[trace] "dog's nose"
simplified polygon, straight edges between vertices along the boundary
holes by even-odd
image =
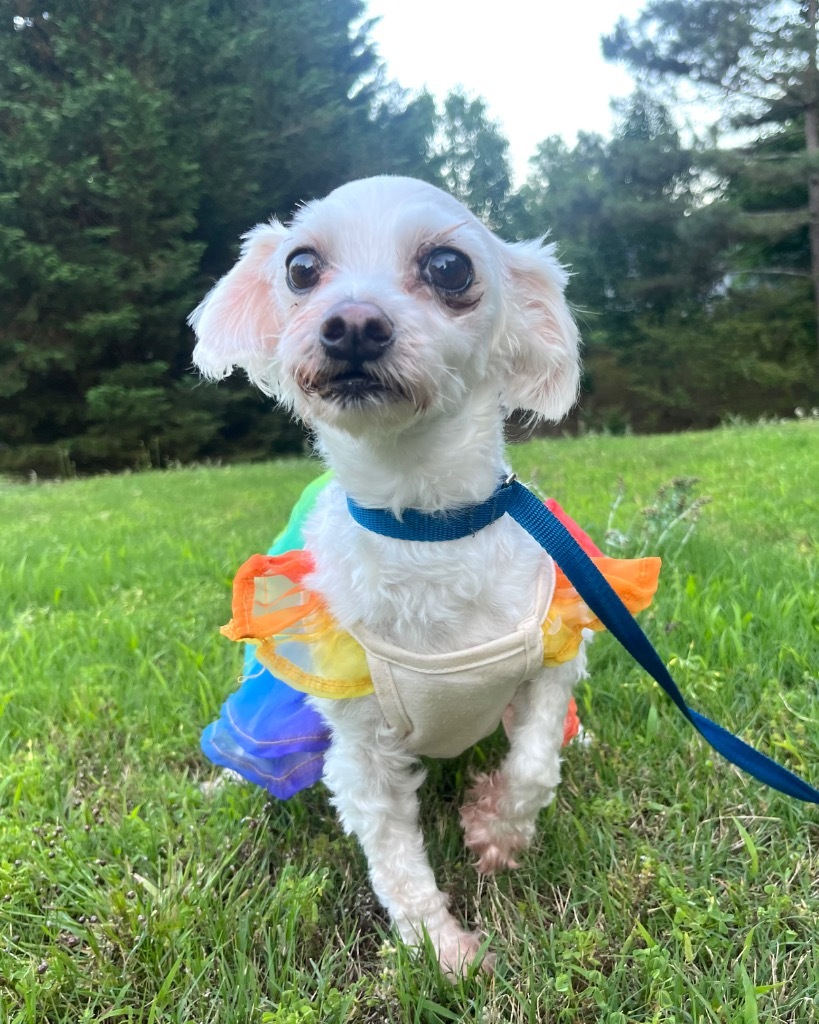
[[[372,303],[346,300],[332,308],[320,329],[320,342],[329,357],[358,364],[379,359],[395,339],[393,323],[378,306]]]

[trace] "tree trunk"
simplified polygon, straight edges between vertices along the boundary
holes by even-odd
[[[817,72],[817,0],[809,0],[807,12],[808,23],[811,35],[807,76],[807,100],[805,110],[805,130],[806,146],[810,161],[808,185],[809,237],[817,342],[817,359],[819,363],[819,110],[819,76]]]

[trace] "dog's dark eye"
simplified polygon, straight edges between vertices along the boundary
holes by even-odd
[[[286,262],[287,276],[287,284],[294,292],[301,292],[313,288],[319,281],[321,265],[320,258],[316,252],[310,249],[298,249],[289,255]]]
[[[474,273],[470,260],[462,253],[454,249],[444,248],[437,248],[424,257],[421,264],[421,271],[423,278],[439,290],[449,294],[458,294],[467,290],[473,282]]]

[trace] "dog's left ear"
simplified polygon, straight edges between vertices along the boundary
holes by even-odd
[[[539,418],[557,421],[569,412],[577,398],[580,375],[578,331],[564,297],[568,274],[554,256],[554,245],[543,246],[540,241],[502,244],[502,260],[504,268],[504,330],[500,340],[503,369],[502,399],[509,411],[518,409],[530,412]]]

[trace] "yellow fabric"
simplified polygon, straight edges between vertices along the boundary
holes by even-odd
[[[364,649],[350,634],[338,627],[320,597],[304,585],[304,578],[312,571],[313,563],[308,553],[301,551],[274,556],[255,555],[242,566],[234,583],[233,618],[221,631],[232,640],[258,643],[257,657],[262,664],[294,689],[314,696],[338,699],[362,696],[374,692]],[[604,628],[557,566],[555,593],[542,625],[544,644],[544,666],[555,667],[578,655],[585,628],[598,631]],[[648,608],[656,591],[661,560],[657,558],[613,559],[600,556],[591,558],[632,614]],[[281,649],[294,642],[310,644],[312,672],[307,671],[289,659]]]
[[[340,699],[362,696],[374,692],[364,649],[350,634],[338,628],[328,612],[317,612],[309,631],[285,638],[310,644],[314,672],[309,674],[277,651],[277,641],[281,646],[282,636],[261,639],[256,653],[259,661],[276,676],[295,689],[314,696]]]

